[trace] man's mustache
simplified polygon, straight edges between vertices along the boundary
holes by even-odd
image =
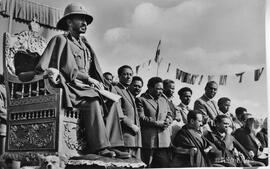
[[[88,25],[86,23],[82,23],[81,26],[82,27],[86,27]]]

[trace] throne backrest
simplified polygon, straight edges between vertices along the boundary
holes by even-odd
[[[5,65],[4,65],[7,72],[6,72],[8,76],[15,76],[21,73],[21,72],[25,72],[33,70],[37,63],[45,48],[47,44],[46,40],[38,34],[39,33],[34,31],[28,30],[30,31],[24,31],[17,34],[12,35],[9,33],[5,33],[4,36],[4,53]]]
[[[23,98],[26,96],[30,97],[33,96],[39,96],[41,93],[46,94],[46,91],[44,91],[44,81],[41,76],[37,78],[34,75],[34,70],[42,54],[46,47],[47,42],[39,33],[39,26],[36,22],[35,17],[29,25],[29,30],[23,31],[19,33],[13,34],[8,33],[4,33],[3,56],[4,62],[3,66],[6,84],[7,96],[8,106],[11,102],[9,101],[18,98]],[[19,77],[24,77],[24,81]],[[29,76],[29,73],[32,74],[33,76]]]

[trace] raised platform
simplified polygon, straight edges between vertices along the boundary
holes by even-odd
[[[21,167],[26,166],[28,166],[24,168],[29,169],[35,169],[45,165],[50,164],[54,165],[57,169],[61,167],[63,168],[70,169],[123,169],[130,168],[134,169],[139,168],[145,168],[146,164],[142,162],[142,161],[135,158],[126,159],[112,158],[105,157],[93,154],[90,154],[72,157],[68,159],[63,160],[63,158],[59,157],[55,154],[47,154],[33,153],[35,152],[29,153],[25,153],[19,152],[21,153],[5,153],[2,157],[5,161],[6,159],[9,164],[6,165],[10,166],[12,161],[20,161]],[[65,163],[65,165],[61,164]]]
[[[101,168],[112,169],[116,168],[118,169],[121,168],[144,168],[147,166],[140,160],[138,160],[134,158],[126,159],[110,158],[96,155],[92,154],[87,154],[89,155],[86,155],[78,157],[74,157],[68,160],[67,164],[66,169],[81,169]]]

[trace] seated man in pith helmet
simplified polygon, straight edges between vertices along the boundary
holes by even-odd
[[[124,146],[124,142],[119,118],[121,109],[116,102],[112,102],[108,107],[108,101],[105,103],[99,92],[104,86],[104,81],[99,63],[93,50],[85,37],[80,35],[85,33],[88,25],[92,22],[93,17],[87,13],[86,9],[81,4],[70,4],[65,8],[64,15],[57,23],[57,28],[67,32],[56,36],[51,39],[40,60],[35,70],[37,73],[41,73],[50,68],[58,69],[60,73],[60,82],[63,89],[63,104],[64,108],[79,108],[82,113],[82,124],[86,131],[85,135],[87,143],[87,152],[109,157],[129,158],[131,154],[119,151],[116,147]],[[54,72],[49,72],[49,78],[53,73]]]

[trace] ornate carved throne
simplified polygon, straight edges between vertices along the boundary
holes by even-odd
[[[79,130],[79,111],[75,110],[64,110],[61,106],[61,89],[56,87],[43,75],[34,75],[33,71],[47,43],[45,39],[40,36],[38,32],[32,29],[33,30],[25,31],[12,35],[8,33],[4,33],[4,51],[3,49],[5,83],[7,92],[7,110],[8,114],[7,121],[7,132],[6,153],[25,154],[29,153],[52,154],[68,157],[78,155],[80,150],[82,150],[82,145],[78,138]],[[27,78],[30,74],[31,78]]]
[[[40,58],[47,44],[46,40],[38,34],[38,30],[32,28],[37,26],[33,21],[29,31],[25,31],[12,35],[8,33],[4,34],[4,45],[3,55],[4,60],[3,64],[5,80],[5,84],[7,93],[7,135],[5,159],[17,160],[22,161],[23,165],[29,165],[30,159],[30,165],[39,164],[39,154],[44,155],[55,155],[59,156],[61,160],[66,160],[73,156],[79,156],[83,154],[85,143],[83,138],[84,132],[79,124],[80,112],[76,109],[68,110],[62,108],[62,89],[58,87],[47,78],[46,74],[38,75],[34,74],[34,69]],[[145,164],[139,160],[133,159],[122,160],[114,159],[109,160],[105,157],[97,160],[95,155],[86,156],[91,159],[86,160],[79,158],[73,158],[68,161],[68,165],[80,168],[84,165],[94,168],[101,165],[101,168],[136,168],[145,167]]]

